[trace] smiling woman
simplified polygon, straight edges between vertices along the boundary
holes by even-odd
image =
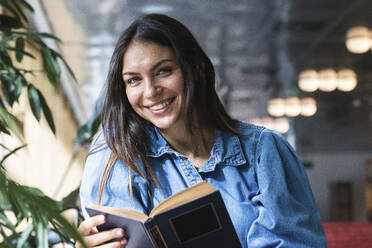
[[[163,15],[152,14],[141,17],[129,26],[119,38],[111,60],[107,89],[102,115],[102,129],[96,136],[86,163],[80,194],[82,208],[86,218],[79,228],[89,247],[117,247],[121,246],[138,247],[124,236],[125,230],[118,228],[99,233],[95,227],[105,222],[104,216],[89,217],[85,209],[88,204],[101,204],[112,207],[133,210],[147,214],[163,200],[204,180],[220,191],[242,247],[326,247],[324,235],[321,222],[303,166],[293,149],[283,137],[270,130],[232,119],[225,110],[216,93],[214,68],[211,62],[187,28],[176,20]]]

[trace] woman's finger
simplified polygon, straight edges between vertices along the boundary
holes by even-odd
[[[95,234],[99,232],[97,228],[98,227],[94,227],[91,229],[91,233],[89,234]]]
[[[120,228],[116,228],[114,229],[101,232],[91,235],[85,237],[84,240],[88,247],[97,246],[105,243],[111,240],[115,239],[119,239],[123,238],[124,234],[124,230]],[[114,243],[116,242],[111,242]]]
[[[128,240],[124,239],[120,241],[111,242],[102,246],[99,246],[99,248],[119,248],[126,247],[127,243],[127,241]]]
[[[78,229],[78,231],[82,236],[86,236],[92,233],[92,232],[95,233],[94,229],[93,231],[92,229],[99,225],[103,224],[105,221],[105,216],[101,215],[97,215],[89,218],[83,221],[80,225]]]
[[[118,241],[111,242],[107,244],[105,244],[101,246],[98,247],[100,248],[110,248],[121,247],[119,248],[124,247],[126,247],[127,243],[127,239],[123,238],[122,240]],[[77,248],[82,248],[81,244],[78,241],[75,246]]]

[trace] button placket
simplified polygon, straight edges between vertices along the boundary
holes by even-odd
[[[174,153],[172,154],[174,161],[174,163],[178,171],[179,171],[187,185],[190,186],[192,185],[186,163],[184,161],[185,158],[184,157],[182,154]]]
[[[194,185],[202,180],[201,176],[199,174],[196,169],[186,157],[182,157],[181,160],[182,160],[182,164],[181,167],[186,178],[186,180],[190,186]]]

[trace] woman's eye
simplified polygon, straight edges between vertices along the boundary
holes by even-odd
[[[126,80],[128,85],[133,84],[134,84],[140,81],[140,78],[138,77],[133,77],[131,78],[127,80]]]
[[[170,67],[166,67],[162,68],[159,70],[157,74],[160,75],[166,74],[171,72],[172,70],[172,68]]]

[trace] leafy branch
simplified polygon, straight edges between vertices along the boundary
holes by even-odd
[[[0,15],[0,99],[0,134],[15,136],[24,144],[22,132],[18,125],[19,121],[16,116],[11,113],[14,103],[18,102],[23,92],[27,92],[27,96],[32,114],[38,122],[43,114],[51,131],[55,134],[56,130],[52,113],[43,94],[33,83],[26,79],[26,74],[44,73],[47,77],[49,84],[56,88],[61,74],[61,63],[65,66],[74,80],[76,80],[72,71],[61,54],[47,45],[43,39],[51,39],[57,42],[62,42],[59,38],[47,33],[40,33],[31,30],[28,16],[34,12],[33,7],[24,0],[0,0],[0,7],[3,11]],[[7,148],[4,143],[0,145],[8,153],[0,159],[0,237],[0,247],[34,247],[43,248],[49,247],[48,237],[52,233],[57,234],[62,242],[71,243],[75,240],[82,241],[74,226],[61,216],[61,212],[73,206],[62,201],[55,201],[36,188],[24,186],[8,178],[4,164],[7,159],[27,145],[22,145],[14,149]],[[40,57],[41,68],[37,70],[22,68],[25,58],[37,61]],[[76,192],[67,199],[71,203],[71,196],[76,197]],[[26,222],[27,228],[21,228]]]

